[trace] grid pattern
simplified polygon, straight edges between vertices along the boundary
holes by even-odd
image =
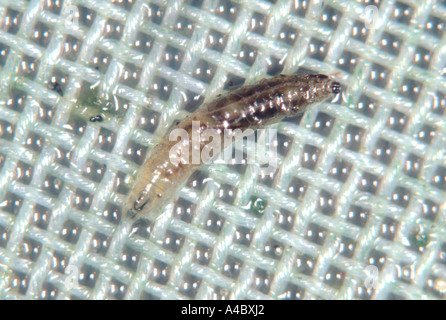
[[[282,1],[180,0],[143,2],[134,0],[90,1],[35,0],[0,0],[0,239],[1,299],[391,299],[444,298],[446,287],[446,168],[445,147],[446,120],[445,39],[446,3],[442,1]],[[202,167],[178,193],[178,198],[157,221],[140,220],[130,227],[121,223],[121,205],[135,174],[149,151],[174,123],[199,106],[206,97],[271,75],[305,71],[332,75],[345,87],[341,98],[277,125],[280,162],[271,176],[258,176],[258,165],[219,165]],[[371,4],[379,10],[371,28],[363,11]],[[79,12],[78,23],[67,24],[71,4]],[[371,264],[379,270],[371,288],[367,269]]]

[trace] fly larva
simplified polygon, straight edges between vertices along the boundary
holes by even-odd
[[[212,101],[204,104],[173,128],[183,129],[188,133],[188,137],[192,137],[192,121],[200,122],[199,131],[214,129],[220,132],[225,129],[258,129],[271,124],[276,123],[287,117],[294,116],[304,111],[311,104],[323,101],[340,92],[341,87],[339,83],[329,79],[327,75],[298,74],[300,75],[282,75],[268,79],[263,79],[259,84],[246,86],[223,95]],[[168,134],[154,149],[141,167],[134,185],[127,198],[123,212],[127,219],[134,219],[141,218],[156,210],[159,212],[171,200],[178,190],[201,164],[192,161],[173,163],[170,159],[170,150],[176,145],[178,141],[170,141]],[[203,149],[205,143],[201,140],[198,148]]]

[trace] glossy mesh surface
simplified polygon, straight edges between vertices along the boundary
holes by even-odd
[[[71,1],[79,12],[78,25],[67,25],[66,10],[71,4],[61,0],[33,1],[0,1],[0,214],[0,298],[7,299],[388,299],[444,298],[446,287],[446,183],[445,138],[446,122],[445,37],[446,3],[442,1],[244,1],[217,0],[161,1]],[[201,168],[178,193],[178,198],[157,221],[138,220],[131,228],[121,223],[121,205],[133,176],[158,139],[177,121],[199,106],[205,97],[276,74],[302,72],[330,74],[345,87],[341,99],[312,108],[303,116],[278,123],[279,165],[271,176],[260,176],[256,165],[214,165]],[[88,121],[97,115],[89,108],[82,116],[73,111],[90,96],[95,83],[99,90],[113,95],[111,110],[99,111],[103,121]],[[373,4],[379,13],[370,28],[364,9]],[[372,276],[367,270],[371,264],[379,272]]]

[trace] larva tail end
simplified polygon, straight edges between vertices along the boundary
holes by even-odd
[[[133,207],[134,201],[134,196],[130,193],[125,200],[121,210],[121,220],[126,221],[133,221],[137,219],[138,213]]]
[[[127,219],[132,220],[136,218],[137,214],[134,210],[130,209],[128,209],[123,212],[125,219]]]

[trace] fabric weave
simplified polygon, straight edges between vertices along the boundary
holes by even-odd
[[[445,39],[446,2],[442,1],[344,1],[336,0],[314,1],[286,0],[256,1],[205,0],[140,1],[132,0],[44,1],[0,0],[0,273],[0,298],[5,299],[370,299],[443,299],[446,288],[446,196]],[[331,75],[344,86],[341,98],[313,108],[300,117],[277,124],[279,163],[272,176],[259,176],[259,165],[204,165],[178,193],[178,199],[167,207],[163,216],[155,221],[138,220],[129,230],[120,222],[121,206],[134,176],[147,154],[172,125],[214,95],[279,73],[313,72]]]

